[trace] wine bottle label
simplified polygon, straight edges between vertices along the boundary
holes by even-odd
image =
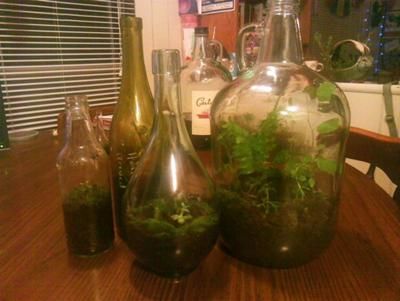
[[[219,90],[193,90],[192,93],[192,135],[210,135],[210,109],[213,101],[215,97]]]

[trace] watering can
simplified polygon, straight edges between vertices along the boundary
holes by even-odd
[[[368,46],[358,41],[350,39],[346,39],[335,44],[332,50],[330,58],[330,67],[332,75],[336,81],[345,81],[360,80],[366,77],[372,68],[373,64],[373,59],[370,53],[370,50]]]

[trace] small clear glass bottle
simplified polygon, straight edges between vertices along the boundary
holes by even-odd
[[[214,191],[213,185],[206,171],[202,165],[192,145],[184,124],[180,109],[180,85],[179,81],[180,67],[180,56],[178,50],[154,50],[152,54],[155,85],[156,117],[150,141],[141,160],[130,181],[124,197],[123,206],[123,225],[125,229],[126,237],[125,242],[134,253],[136,259],[146,268],[165,277],[178,278],[187,274],[194,270],[205,256],[211,251],[218,236],[218,215],[213,203]]]
[[[258,265],[277,268],[285,268],[303,264],[318,256],[329,244],[334,234],[339,203],[339,194],[344,161],[344,151],[349,125],[349,107],[343,92],[336,85],[304,65],[298,18],[298,0],[269,0],[268,9],[260,55],[256,66],[245,73],[216,96],[211,111],[211,120],[217,189],[220,212],[220,223],[223,246],[233,255],[247,262]]]
[[[208,57],[206,52],[208,36],[208,27],[197,27],[195,30],[195,42],[192,61],[188,65],[181,73],[182,93],[183,100],[182,109],[186,126],[193,144],[196,149],[208,149],[210,146],[210,120],[209,118],[210,108],[216,94],[231,81],[231,76],[229,71],[220,63],[215,61]]]
[[[82,256],[94,255],[105,251],[112,247],[114,238],[111,192],[109,178],[109,164],[108,157],[101,144],[97,140],[90,119],[86,97],[81,95],[66,97],[66,143],[57,158],[57,166],[62,197],[63,215],[68,247],[71,253]]]

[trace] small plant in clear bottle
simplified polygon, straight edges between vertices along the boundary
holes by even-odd
[[[179,278],[193,271],[212,249],[217,238],[218,232],[218,216],[214,203],[214,189],[211,181],[195,152],[185,127],[180,110],[180,96],[179,81],[180,67],[179,52],[175,50],[153,50],[153,72],[155,79],[156,118],[149,144],[145,151],[141,160],[129,183],[123,202],[123,225],[126,236],[126,242],[140,264],[159,275],[174,278]]]
[[[112,247],[114,238],[111,193],[109,178],[109,164],[108,157],[102,146],[97,140],[90,121],[86,97],[79,95],[66,97],[66,142],[57,159],[57,167],[59,174],[60,186],[63,199],[62,205],[64,216],[64,222],[68,247],[72,254],[83,256],[94,255],[105,251]]]

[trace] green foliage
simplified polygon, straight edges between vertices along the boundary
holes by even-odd
[[[84,183],[80,183],[77,187],[70,191],[66,198],[65,202],[70,206],[94,206],[103,204],[106,201],[110,201],[111,196],[109,191],[103,187],[96,184]]]
[[[337,69],[342,69],[351,67],[356,64],[358,60],[361,55],[359,50],[357,49],[353,43],[348,42],[346,43],[341,43],[340,45],[336,46],[333,52],[331,59],[331,64],[332,68]]]
[[[212,227],[216,226],[218,223],[218,219],[216,215],[211,215],[207,216],[202,216],[195,218],[192,222],[187,224],[186,227],[180,228],[180,232],[184,233],[200,234],[207,231]]]
[[[263,171],[257,174],[258,176],[246,178],[241,181],[241,190],[244,197],[249,200],[257,207],[262,209],[266,213],[277,210],[279,206],[279,202],[277,199],[278,190],[280,179],[280,174],[278,170],[272,168],[268,168]]]
[[[149,218],[144,220],[136,219],[132,218],[131,221],[136,226],[140,228],[146,233],[151,233],[155,236],[161,238],[172,238],[174,235],[176,230],[175,229],[174,225],[171,224],[162,220],[155,218]]]
[[[260,131],[252,131],[234,121],[228,121],[222,125],[222,130],[218,138],[217,138],[220,142],[228,147],[233,146],[231,153],[232,155],[231,162],[235,162],[239,164],[239,174],[251,174],[263,170],[265,161],[268,160],[271,154],[276,148],[276,132],[278,128],[278,120],[277,113],[273,111],[260,125]],[[251,121],[251,118],[247,117],[245,122]]]
[[[212,226],[214,226],[218,223],[218,219],[216,211],[204,201],[189,198],[171,199],[164,199],[160,198],[155,200],[144,206],[132,209],[128,214],[128,224],[131,224],[140,229],[144,232],[155,237],[173,238],[178,236],[185,235],[189,232],[194,233],[200,233]]]
[[[289,193],[293,200],[303,200],[319,193],[316,183],[315,174],[318,170],[330,174],[335,174],[337,170],[337,162],[323,158],[320,154],[324,151],[325,145],[319,144],[314,153],[306,154],[296,143],[281,121],[278,109],[270,113],[254,129],[254,121],[251,115],[234,120],[229,120],[222,125],[217,139],[224,150],[227,160],[221,171],[228,171],[237,176],[232,179],[231,188],[258,208],[262,208],[266,214],[276,211],[281,206],[283,189],[283,182],[288,183]],[[314,86],[305,90],[313,98],[317,98],[320,103],[329,103],[336,90],[336,85],[324,82],[318,86]],[[333,118],[319,124],[316,129],[319,135],[328,135],[340,130],[341,126],[339,118]]]
[[[305,156],[301,158],[295,158],[288,161],[285,167],[285,173],[293,180],[295,184],[292,189],[292,194],[295,199],[304,199],[307,193],[311,193],[314,191],[316,182],[314,177],[315,167],[315,159],[310,156]]]
[[[177,213],[176,213],[172,215],[171,216],[172,219],[180,224],[183,224],[188,220],[192,219],[192,215],[190,213],[189,206],[182,201],[178,204]]]
[[[337,161],[321,158],[317,158],[316,161],[317,165],[320,170],[330,174],[335,174],[338,169],[338,166]]]
[[[315,85],[307,86],[304,90],[305,93],[309,94],[310,98],[312,99],[317,98],[320,103],[328,103],[332,100],[332,96],[334,96],[336,92],[336,87],[333,83],[327,82],[322,82],[320,85],[316,86]]]
[[[333,44],[333,40],[332,36],[329,36],[327,40],[323,42],[322,34],[318,32],[317,31],[314,35],[314,40],[319,49],[321,58],[325,66],[328,66],[330,59],[330,55],[334,45]]]
[[[336,91],[336,87],[333,83],[329,82],[322,82],[317,88],[316,92],[316,96],[320,102],[330,102],[332,97]]]
[[[317,132],[320,134],[329,134],[333,133],[339,129],[340,129],[340,120],[337,118],[332,118],[320,124],[317,128]]]

